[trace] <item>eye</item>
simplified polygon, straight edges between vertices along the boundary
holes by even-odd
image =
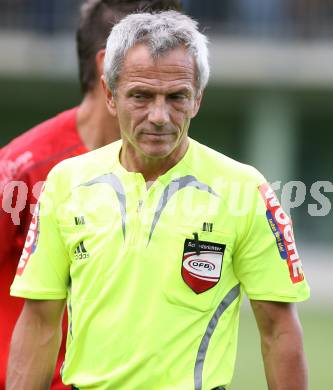
[[[136,92],[131,95],[135,100],[139,101],[143,101],[149,98],[149,96],[147,94],[139,92]]]
[[[169,99],[173,100],[174,101],[182,101],[186,99],[187,99],[187,98],[186,94],[182,93],[174,93],[169,95]]]

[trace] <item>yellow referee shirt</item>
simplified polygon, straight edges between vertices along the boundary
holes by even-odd
[[[273,192],[258,172],[190,139],[190,145],[182,160],[148,188],[141,174],[126,171],[119,162],[120,141],[84,155],[61,162],[50,172],[32,223],[11,291],[12,295],[34,299],[67,299],[69,318],[66,358],[62,370],[63,381],[80,389],[119,390],[208,390],[229,384],[233,373],[236,350],[240,301],[243,291],[252,299],[292,302],[306,299],[309,293],[295,245],[291,221],[281,208]]]

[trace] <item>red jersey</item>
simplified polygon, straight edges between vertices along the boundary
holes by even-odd
[[[6,146],[0,149],[0,207],[0,230],[1,234],[0,259],[0,390],[5,390],[5,379],[10,340],[14,327],[22,308],[23,300],[9,296],[9,289],[15,275],[17,266],[25,240],[34,207],[36,203],[44,180],[52,167],[64,159],[88,152],[78,134],[76,120],[77,108],[73,108],[58,115],[38,125],[15,139]],[[63,338],[52,386],[52,390],[69,389],[62,382],[59,374],[65,351],[65,336]],[[66,324],[64,324],[63,334],[66,335]]]

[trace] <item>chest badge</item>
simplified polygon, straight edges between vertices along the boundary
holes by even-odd
[[[195,293],[199,294],[208,290],[215,286],[219,282],[221,275],[224,252],[225,252],[226,245],[222,244],[204,241],[199,241],[196,234],[194,239],[186,239],[184,245],[184,250],[182,262],[182,277],[184,281]]]

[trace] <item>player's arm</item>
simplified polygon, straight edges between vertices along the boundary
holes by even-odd
[[[291,303],[251,300],[251,304],[257,323],[261,339],[261,346],[265,369],[266,376],[269,390],[307,390],[307,369],[303,347],[302,332],[295,305]]]
[[[41,390],[49,389],[52,379],[60,346],[62,333],[61,326],[65,304],[65,300],[31,300],[27,299],[22,312],[16,324],[12,338],[8,365],[6,390],[24,390],[28,389]]]

